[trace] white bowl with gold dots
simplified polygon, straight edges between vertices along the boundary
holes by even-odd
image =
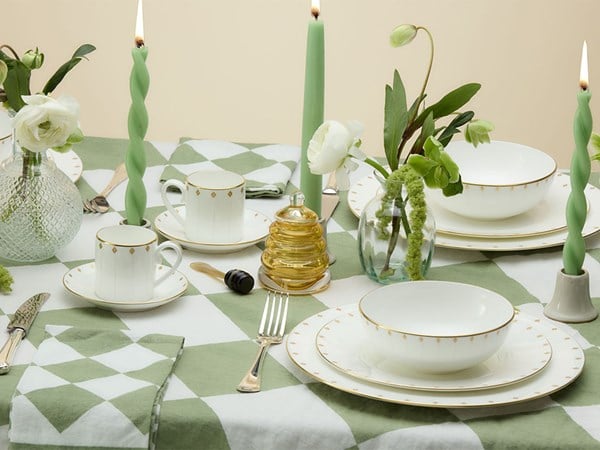
[[[359,302],[359,310],[369,343],[395,360],[414,370],[430,373],[448,373],[470,368],[486,360],[500,348],[506,338],[510,324],[514,316],[514,309],[510,302],[495,292],[476,286],[460,283],[440,281],[418,281],[400,283],[381,287],[365,295]]]
[[[549,155],[540,150],[525,145],[501,141],[493,141],[476,147],[465,141],[452,141],[445,150],[459,166],[464,190],[461,194],[446,198],[439,189],[428,190],[427,197],[440,206],[454,213],[474,219],[485,220],[494,220],[512,217],[530,210],[543,200],[551,185],[557,170],[556,161]]]

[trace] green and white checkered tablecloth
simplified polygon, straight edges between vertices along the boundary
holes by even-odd
[[[125,185],[121,186],[108,198],[116,210],[103,215],[86,215],[77,238],[50,261],[32,265],[15,265],[10,268],[15,280],[13,293],[0,297],[0,328],[6,326],[10,316],[24,299],[41,290],[52,293],[18,352],[12,372],[0,378],[0,448],[8,448],[9,405],[21,377],[44,338],[46,325],[58,325],[89,329],[129,329],[141,334],[152,333],[185,337],[184,349],[169,383],[161,409],[157,440],[158,449],[351,449],[446,448],[459,449],[538,448],[577,449],[600,448],[600,321],[569,326],[557,324],[583,347],[587,363],[578,381],[558,392],[540,399],[508,406],[461,409],[428,408],[393,404],[360,397],[333,389],[309,378],[290,361],[284,345],[273,346],[266,360],[262,393],[240,394],[235,389],[256,351],[255,334],[266,293],[258,287],[248,296],[233,294],[221,282],[188,268],[189,262],[203,260],[224,271],[236,267],[257,275],[262,247],[256,245],[233,254],[199,254],[185,249],[181,269],[191,284],[183,298],[148,312],[115,313],[97,309],[65,291],[61,279],[68,270],[93,259],[93,240],[97,228],[117,223],[122,217]],[[528,314],[542,318],[542,307],[552,296],[556,273],[562,266],[560,248],[502,253],[437,249],[428,278],[472,283],[497,291]],[[329,225],[328,243],[338,259],[331,269],[333,280],[329,290],[310,296],[291,298],[288,330],[309,316],[333,307],[354,303],[378,285],[363,276],[356,250],[357,219],[349,212],[344,196]],[[84,198],[102,190],[117,163],[122,160],[127,144],[126,140],[87,138],[76,150],[84,162],[84,173],[78,184]],[[144,178],[148,191],[149,219],[162,212],[159,179],[176,143],[147,143],[148,167]],[[592,299],[600,309],[600,237],[589,239],[585,267],[590,273]],[[287,204],[286,197],[275,199],[248,199],[247,206],[269,215]],[[290,181],[298,186],[298,170]],[[366,167],[357,179],[369,173]]]

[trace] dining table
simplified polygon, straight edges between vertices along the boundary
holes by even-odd
[[[562,323],[545,318],[543,308],[552,298],[557,273],[562,267],[562,245],[520,249],[478,249],[437,246],[426,279],[466,283],[492,290],[509,300],[518,312],[550,333],[555,330],[564,346],[581,350],[583,368],[571,376],[572,367],[562,367],[564,378],[551,387],[523,395],[509,386],[477,391],[478,402],[469,394],[446,397],[444,393],[429,392],[421,397],[409,389],[389,387],[382,389],[370,381],[358,380],[355,388],[350,375],[337,380],[336,369],[317,361],[304,363],[293,350],[303,339],[304,352],[315,353],[314,334],[322,325],[353,310],[364,295],[382,286],[365,275],[359,259],[357,240],[358,219],[347,202],[348,192],[339,192],[340,202],[327,225],[327,246],[337,259],[329,268],[332,280],[326,289],[311,294],[290,296],[284,342],[270,347],[262,372],[262,390],[255,393],[241,393],[235,389],[259,348],[255,338],[268,291],[257,281],[264,241],[226,251],[214,251],[184,247],[180,272],[189,282],[182,296],[157,307],[140,311],[117,311],[100,307],[66,289],[62,278],[72,269],[94,261],[95,234],[100,228],[118,224],[125,216],[125,182],[108,195],[111,209],[105,214],[85,214],[77,237],[49,260],[35,263],[2,262],[14,277],[13,291],[0,296],[0,328],[4,329],[20,304],[38,291],[51,293],[18,350],[10,373],[0,376],[0,448],[9,448],[10,411],[16,387],[46,335],[46,325],[95,329],[126,330],[184,337],[185,341],[162,400],[154,445],[158,449],[505,449],[600,449],[600,318],[587,323]],[[116,166],[125,159],[127,139],[88,137],[73,149],[83,164],[76,184],[83,199],[93,198],[107,184]],[[147,165],[143,178],[147,191],[146,217],[152,224],[165,210],[161,197],[161,175],[178,143],[150,141],[145,142]],[[245,296],[232,291],[220,279],[192,270],[189,263],[203,261],[223,272],[233,269],[245,270],[257,280],[253,290]],[[590,275],[590,293],[594,306],[600,310],[600,232],[588,235],[584,266]],[[246,207],[273,220],[275,213],[290,204],[288,195],[299,188],[300,169],[295,168],[284,195],[276,198],[246,198]],[[354,184],[372,171],[366,164],[350,175]],[[600,188],[598,174],[593,172],[590,184]],[[127,402],[112,401],[126,413]],[[311,364],[324,364],[324,372],[315,371]],[[307,340],[302,330],[311,328],[313,335]],[[590,203],[590,210],[600,208],[600,203]],[[182,203],[175,192],[172,201]],[[164,263],[172,263],[168,251]],[[600,222],[591,225],[600,231]],[[73,423],[80,418],[71,414]],[[44,448],[62,448],[52,444]]]

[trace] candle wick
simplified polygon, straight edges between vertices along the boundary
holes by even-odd
[[[142,37],[136,36],[135,40],[135,44],[137,48],[140,48],[145,46],[144,40]]]
[[[319,8],[315,7],[312,7],[311,9],[311,13],[315,19],[317,21],[320,14]]]
[[[587,82],[583,80],[581,80],[580,83],[580,87],[583,91],[587,91],[589,86]]]

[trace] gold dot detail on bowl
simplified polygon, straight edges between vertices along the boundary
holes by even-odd
[[[215,198],[217,194],[215,193],[217,192],[211,192],[211,197],[214,198]]]
[[[130,248],[129,253],[133,255],[135,253],[135,249],[134,248]]]
[[[196,196],[199,196],[201,193],[202,192],[198,189],[197,188],[195,192]]]
[[[113,247],[112,250],[113,253],[117,253],[117,248],[115,247]]]
[[[150,251],[150,247],[148,244],[145,248],[146,252],[149,252]]]
[[[102,243],[99,243],[99,249],[102,249],[103,247]]]
[[[232,191],[229,191],[227,195],[227,196],[231,198],[233,194]]]

